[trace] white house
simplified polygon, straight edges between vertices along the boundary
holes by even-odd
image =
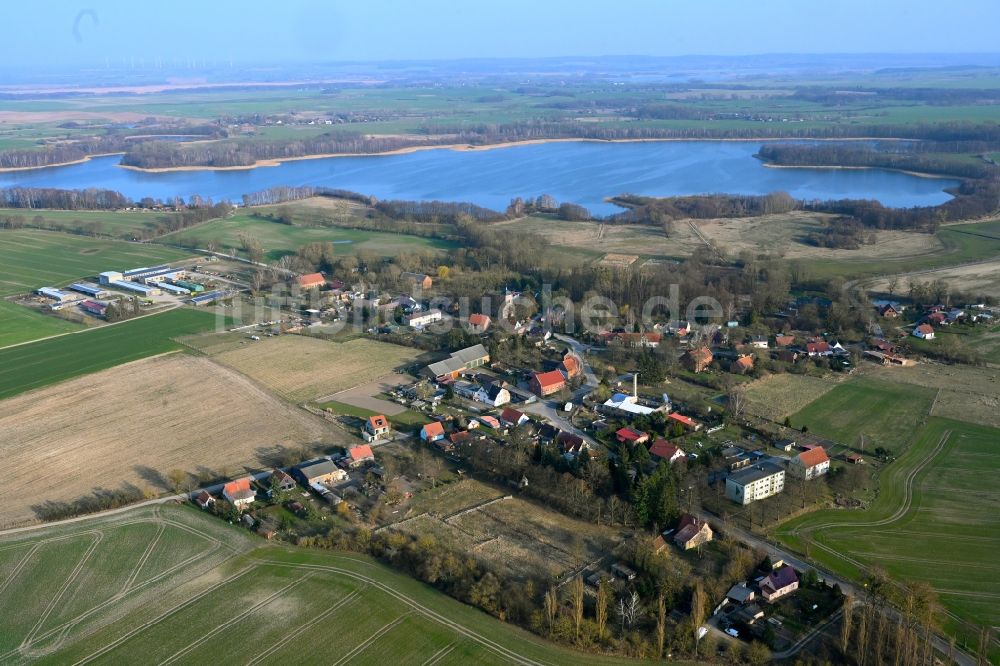
[[[256,494],[251,487],[251,479],[247,477],[233,482],[226,483],[223,488],[223,495],[236,509],[242,509],[251,504],[255,501]]]
[[[406,318],[407,325],[418,330],[422,329],[434,323],[442,320],[443,316],[442,312],[437,309],[432,309],[424,312],[413,313]]]
[[[926,340],[933,340],[935,336],[934,330],[930,324],[922,324],[914,328],[912,336]]]
[[[822,447],[817,446],[803,452],[791,459],[788,470],[791,475],[804,480],[811,480],[829,472],[830,462],[828,455]]]

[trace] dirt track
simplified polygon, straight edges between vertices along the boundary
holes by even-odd
[[[281,447],[296,449],[305,444],[332,443],[344,437],[308,414],[273,397],[246,378],[206,359],[176,354],[125,365],[0,402],[0,454],[6,462],[6,482],[0,486],[0,527],[35,519],[32,506],[47,500],[66,501],[91,493],[96,488],[115,489],[127,482],[158,493],[170,488],[164,477],[173,469],[234,474],[269,464]]]

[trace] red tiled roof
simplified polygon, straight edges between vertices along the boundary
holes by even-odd
[[[326,281],[322,274],[318,273],[310,273],[302,276],[298,278],[298,283],[300,287],[311,287],[323,285]]]
[[[435,421],[424,425],[422,429],[426,437],[436,436],[444,434],[444,429],[442,423]]]
[[[544,389],[565,384],[565,380],[561,372],[557,370],[547,372],[534,374],[534,378],[540,387]]]
[[[353,461],[357,461],[367,459],[373,457],[373,451],[369,445],[356,445],[358,446],[351,447],[348,452]]]
[[[830,344],[824,341],[820,341],[818,342],[808,342],[806,346],[809,353],[820,353],[825,352],[830,350]]]
[[[224,484],[223,492],[230,495],[234,495],[238,492],[250,491],[251,478],[247,477],[242,479],[241,479]]]
[[[501,413],[500,419],[505,422],[516,425],[524,417],[524,413],[509,407],[505,407]]]
[[[697,424],[694,420],[689,417],[680,414],[675,412],[669,414],[667,418],[672,419],[686,426],[691,428],[695,428]]]
[[[448,438],[452,444],[459,444],[468,440],[471,436],[469,432],[464,430],[452,433]]]
[[[684,455],[683,451],[676,445],[662,438],[658,438],[650,447],[649,452],[652,456],[658,457],[669,461],[679,452]]]
[[[794,335],[776,335],[775,340],[776,345],[781,346],[786,346],[792,344],[794,341]]]
[[[580,371],[580,363],[574,354],[566,354],[562,361],[562,367],[570,376]]]
[[[737,358],[735,362],[736,365],[746,370],[749,370],[753,368],[753,358],[750,356],[742,356]]]
[[[468,319],[470,325],[475,327],[484,328],[489,326],[491,322],[491,318],[489,316],[482,314],[471,314]]]
[[[917,331],[926,335],[934,332],[933,327],[928,324],[920,324],[916,329]]]
[[[799,460],[808,468],[813,467],[829,460],[828,456],[823,448],[818,446],[805,451],[804,451],[798,455]]]
[[[384,415],[374,415],[369,417],[368,421],[372,428],[381,428],[388,427],[389,424],[388,421]]]
[[[624,441],[636,442],[641,439],[648,437],[647,433],[633,429],[629,427],[624,427],[615,432],[619,440]]]

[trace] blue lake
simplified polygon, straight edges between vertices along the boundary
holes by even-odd
[[[466,201],[502,211],[513,196],[533,197],[546,192],[560,201],[579,203],[600,214],[620,210],[604,201],[606,197],[624,193],[663,196],[714,193],[763,194],[781,190],[801,199],[874,198],[891,207],[935,205],[951,198],[943,189],[956,185],[955,180],[918,177],[904,173],[876,170],[769,168],[753,157],[761,143],[753,142],[696,141],[631,143],[562,142],[522,145],[478,151],[429,150],[405,154],[330,158],[290,161],[277,166],[233,171],[189,171],[149,173],[120,168],[118,156],[97,158],[81,164],[0,174],[0,187],[27,186],[75,189],[91,187],[116,190],[136,200],[145,196],[162,199],[195,195],[238,201],[242,194],[277,186],[323,186],[346,189],[387,199]]]

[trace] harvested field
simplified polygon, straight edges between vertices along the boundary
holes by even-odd
[[[746,386],[749,412],[768,419],[779,421],[799,411],[831,390],[843,380],[843,375],[821,378],[804,375],[785,374],[777,374],[752,382]]]
[[[273,397],[242,376],[201,358],[175,354],[131,363],[0,402],[0,454],[7,463],[8,480],[0,489],[0,525],[29,521],[34,517],[32,506],[49,500],[66,501],[86,495],[99,487],[111,489],[126,483],[160,492],[170,488],[164,478],[172,469],[215,474],[241,471],[243,465],[254,468],[265,467],[280,447],[292,448],[323,442],[329,444],[334,435],[321,421]]]
[[[311,400],[371,382],[413,362],[420,352],[410,348],[363,339],[357,339],[342,343],[337,343],[295,335],[287,335],[274,338],[269,338],[218,354],[214,360],[233,368],[270,388],[290,400],[298,402]]]
[[[423,507],[428,512],[391,528],[411,534],[433,534],[444,543],[474,553],[508,575],[517,578],[542,572],[556,580],[581,567],[608,554],[614,549],[618,534],[612,529],[573,519],[517,497],[493,501],[506,495],[502,490],[471,480],[465,480],[414,498],[414,508]]]
[[[866,369],[866,374],[888,381],[931,388],[940,389],[930,415],[955,419],[983,425],[1000,427],[1000,374],[996,369],[959,365],[954,366],[925,362],[908,368],[887,368],[876,366]]]
[[[408,375],[394,373],[374,381],[319,399],[321,402],[334,401],[390,416],[404,412],[407,408],[403,405],[377,397],[378,395],[392,390],[400,385],[411,382],[413,378]]]
[[[902,287],[897,287],[899,292],[904,293],[909,280],[913,280],[921,282],[931,282],[935,280],[943,280],[952,291],[972,294],[976,296],[989,296],[995,299],[1000,299],[1000,258],[996,260],[974,264],[908,274],[903,276],[899,282]],[[888,279],[879,279],[865,285],[869,290],[883,293],[888,291]]]

